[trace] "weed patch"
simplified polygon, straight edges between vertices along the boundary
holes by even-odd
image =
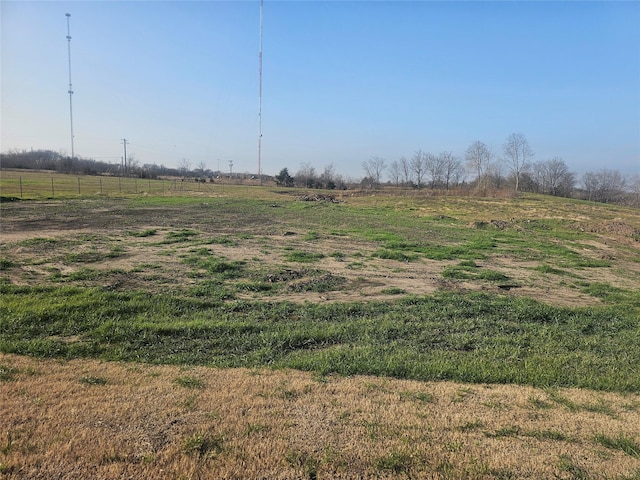
[[[311,263],[316,262],[325,257],[325,255],[321,253],[316,253],[301,251],[293,251],[284,256],[286,260],[291,262],[306,263]]]
[[[377,251],[372,254],[372,257],[375,257],[383,259],[400,261],[401,262],[408,262],[417,260],[419,258],[418,255],[411,253],[394,250],[383,249]]]
[[[595,437],[595,441],[606,448],[615,450],[619,450],[633,457],[640,458],[640,445],[631,437],[623,435],[619,435],[616,437],[612,437],[602,434],[597,434]]]
[[[412,455],[404,452],[395,451],[390,453],[389,454],[378,458],[375,463],[378,470],[392,472],[395,474],[408,473],[414,465],[415,460]]]
[[[9,381],[14,380],[16,375],[18,372],[18,370],[11,367],[7,365],[4,365],[0,364],[0,381]]]
[[[343,277],[331,274],[323,274],[316,277],[313,277],[309,279],[305,279],[291,283],[288,287],[288,290],[294,292],[317,292],[319,293],[338,290],[347,283],[347,279]]]
[[[195,236],[199,235],[199,232],[189,229],[183,229],[176,231],[168,232],[165,237],[165,240],[161,243],[165,244],[169,244],[185,242],[189,241]]]
[[[5,258],[0,258],[0,271],[7,270],[16,266],[18,265],[15,262]]]
[[[562,454],[559,458],[558,462],[558,466],[561,471],[569,474],[573,477],[570,477],[577,480],[587,480],[591,478],[591,476],[586,468],[579,465],[568,455]]]
[[[129,236],[136,237],[144,238],[145,237],[149,237],[157,234],[157,229],[143,229],[145,230],[135,231],[126,231],[125,234]]]
[[[609,284],[597,282],[585,284],[581,289],[582,292],[595,297],[600,298],[608,302],[622,302],[629,298],[630,293],[620,288],[614,287]]]
[[[186,388],[193,389],[201,389],[205,387],[205,383],[200,379],[194,377],[188,376],[182,376],[175,379],[176,384]]]
[[[196,433],[185,439],[183,443],[183,452],[189,455],[195,455],[201,458],[205,458],[214,456],[223,452],[224,448],[224,436],[207,433]]]
[[[497,282],[509,281],[509,277],[500,272],[479,267],[474,261],[464,261],[454,266],[446,267],[442,272],[443,278],[450,279],[456,279],[483,280]]]
[[[79,379],[79,382],[82,384],[94,386],[101,386],[106,385],[108,384],[108,380],[102,377],[94,376],[84,376]]]
[[[431,403],[434,399],[433,395],[429,393],[425,392],[405,391],[399,393],[400,400],[406,400],[425,403]]]
[[[390,287],[381,290],[381,293],[387,295],[403,295],[407,293],[405,289],[397,287]]]

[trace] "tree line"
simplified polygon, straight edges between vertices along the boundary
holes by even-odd
[[[154,179],[159,177],[180,176],[196,176],[202,173],[212,172],[198,169],[191,171],[183,165],[184,159],[179,168],[164,167],[164,165],[148,164],[142,164],[132,156],[128,157],[126,163],[111,163],[90,158],[72,157],[50,150],[13,150],[6,152],[0,153],[0,167],[5,168],[45,170],[68,174],[97,175],[123,176]]]
[[[570,170],[562,158],[556,157],[547,160],[533,161],[534,153],[525,136],[520,133],[513,133],[504,141],[501,154],[497,154],[482,141],[474,141],[465,151],[464,158],[460,158],[449,151],[433,154],[417,149],[410,158],[402,156],[388,164],[383,158],[373,157],[361,164],[365,175],[362,183],[370,188],[376,188],[383,184],[384,175],[386,171],[387,184],[415,188],[448,189],[462,187],[475,189],[481,192],[491,189],[512,188],[517,192],[522,191],[566,197],[574,197],[605,203],[623,203],[640,206],[640,174],[636,174],[627,179],[617,170],[605,169],[586,172],[580,177]]]
[[[492,189],[512,188],[516,191],[531,192],[558,196],[579,198],[604,203],[619,203],[640,206],[640,173],[626,178],[617,170],[603,168],[596,171],[589,171],[579,176],[570,170],[562,158],[556,157],[547,160],[533,161],[534,154],[525,136],[514,132],[504,142],[501,154],[497,154],[481,141],[474,141],[466,150],[462,159],[448,150],[434,154],[417,149],[409,158],[402,156],[388,164],[385,159],[375,156],[362,163],[364,177],[359,181],[338,174],[332,162],[319,172],[310,162],[303,162],[293,176],[286,167],[272,178],[277,185],[290,187],[332,189],[344,189],[356,187],[375,189],[383,185],[418,189],[427,188],[444,190],[466,188],[484,194]],[[70,157],[51,150],[14,150],[0,154],[0,167],[5,168],[35,169],[87,175],[120,175],[141,178],[180,177],[192,177],[213,178],[221,173],[210,171],[202,161],[193,170],[189,161],[184,158],[177,169],[154,164],[140,164],[135,158],[129,158],[126,166],[88,158]]]

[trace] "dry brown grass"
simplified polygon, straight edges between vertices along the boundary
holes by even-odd
[[[598,435],[640,444],[640,395],[607,393],[570,389],[547,391],[528,387],[493,385],[466,385],[448,382],[428,383],[370,377],[319,377],[296,371],[194,368],[99,362],[94,360],[54,361],[0,354],[0,477],[9,479],[222,478],[451,478],[639,478],[640,455],[604,446],[596,440]]]

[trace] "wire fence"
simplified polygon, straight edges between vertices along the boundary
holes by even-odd
[[[139,194],[152,194],[156,195],[182,193],[210,193],[219,192],[224,189],[224,184],[209,183],[192,179],[160,179],[162,180],[104,176],[86,176],[33,174],[20,175],[13,172],[2,172],[0,179],[0,196],[4,198],[30,199],[61,198],[87,196],[101,196]]]

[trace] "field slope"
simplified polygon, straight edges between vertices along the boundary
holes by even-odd
[[[636,478],[640,473],[639,443],[640,403],[640,218],[637,210],[533,195],[497,199],[385,194],[328,196],[287,190],[227,186],[225,190],[183,196],[139,195],[2,203],[0,262],[0,379],[3,405],[14,405],[0,423],[8,438],[0,453],[0,474],[18,478],[46,478],[119,478],[124,475],[164,478],[359,478],[363,477],[510,478]]]

